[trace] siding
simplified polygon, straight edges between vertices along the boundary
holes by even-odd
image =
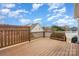
[[[35,26],[31,31],[32,32],[42,32],[44,30],[42,28],[39,24]]]

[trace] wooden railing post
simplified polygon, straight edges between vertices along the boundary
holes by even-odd
[[[31,41],[30,37],[31,35],[30,30],[30,26],[28,29],[28,37],[29,43]]]
[[[45,38],[45,31],[43,31],[43,38]]]

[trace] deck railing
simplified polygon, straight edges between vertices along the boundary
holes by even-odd
[[[8,26],[0,26],[0,48],[12,45],[23,42],[31,40],[30,39],[30,27],[24,26],[26,27],[22,26],[10,26],[6,25]]]

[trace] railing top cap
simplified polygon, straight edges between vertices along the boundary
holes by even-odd
[[[13,27],[20,28],[25,28],[29,27],[30,29],[30,26],[25,26],[27,25],[24,26],[20,25],[22,26],[18,25],[10,25],[4,24],[0,24],[0,27],[9,27],[13,28],[11,27],[15,28]]]

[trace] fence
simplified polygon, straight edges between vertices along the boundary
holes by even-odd
[[[31,40],[34,39],[38,38],[43,37],[43,32],[31,32]]]
[[[52,33],[53,32],[47,31],[43,31],[45,32],[31,32],[31,39],[34,39],[42,37],[46,37],[50,38],[50,37]]]
[[[19,26],[5,25],[0,25],[0,48],[12,45],[19,43],[24,42],[29,40],[30,42],[30,27],[24,26]]]
[[[44,37],[45,39],[45,37],[53,39],[62,41],[66,41],[65,31],[52,31],[54,32],[50,31],[45,31],[43,32],[31,32],[31,39],[36,39],[37,38]]]

